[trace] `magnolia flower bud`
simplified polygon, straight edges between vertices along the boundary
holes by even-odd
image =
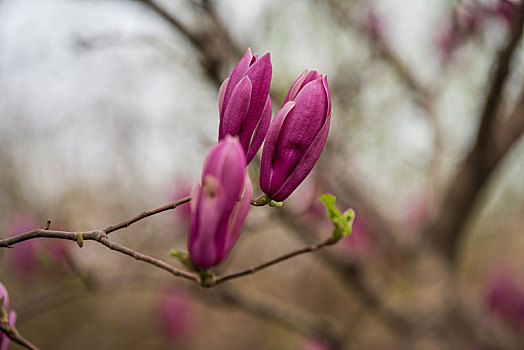
[[[230,77],[225,80],[219,89],[219,109],[220,115],[219,140],[223,140],[226,135],[238,136],[246,157],[246,163],[250,162],[261,146],[270,124],[272,108],[269,94],[272,72],[272,68],[269,53],[259,59],[257,54],[253,55],[249,47],[234,69]]]
[[[237,138],[228,136],[210,150],[206,159],[202,175],[202,184],[194,187],[192,192],[191,211],[191,224],[189,236],[189,253],[192,261],[197,267],[205,269],[217,265],[224,260],[236,241],[239,235],[250,208],[250,203],[252,195],[252,186],[246,171],[246,162],[243,150]]]
[[[278,112],[270,126],[267,134],[261,161],[260,187],[272,199],[280,202],[287,198],[309,174],[320,156],[328,135],[331,116],[331,101],[326,76],[313,71],[309,72],[305,70],[292,86],[286,97],[282,109]]]

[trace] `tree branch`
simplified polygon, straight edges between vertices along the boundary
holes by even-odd
[[[0,331],[1,331],[11,340],[27,349],[34,350],[39,350],[39,348],[23,337],[14,326],[11,326],[7,324],[0,322]]]
[[[318,320],[277,305],[257,300],[230,287],[222,287],[211,293],[196,287],[193,291],[195,296],[204,302],[213,304],[223,308],[234,308],[268,321],[277,323],[293,331],[308,336],[323,339],[331,345],[333,350],[342,348],[343,341],[341,335],[334,331],[334,326],[323,320]],[[145,292],[158,293],[158,288],[139,290],[128,288],[133,284],[142,284],[145,280],[149,286],[161,281],[148,275],[124,274],[120,273],[100,280],[94,280],[91,288],[77,289],[78,285],[70,281],[52,287],[37,294],[16,308],[20,318],[26,321],[30,318],[48,311],[56,307],[79,300],[93,294],[106,294],[111,295],[124,292]]]
[[[184,37],[185,37],[201,56],[201,65],[209,78],[218,86],[222,83],[222,78],[220,72],[221,69],[228,60],[231,54],[238,55],[242,53],[221,21],[216,14],[214,8],[211,3],[207,1],[203,3],[201,7],[205,12],[212,25],[199,27],[199,32],[193,31],[183,24],[175,15],[171,13],[154,0],[141,0],[141,2],[149,7],[156,13],[165,20]]]
[[[47,230],[39,229],[5,239],[0,240],[0,247],[6,248],[10,248],[14,245],[30,239],[43,238],[50,238],[71,240],[78,243],[80,236],[83,241],[97,241],[108,248],[119,252],[162,269],[170,273],[175,276],[181,277],[200,284],[200,279],[198,275],[193,273],[182,270],[160,260],[138,252],[119,244],[113,242],[108,239],[106,233],[102,230],[98,230],[82,232],[74,232]]]
[[[293,257],[307,253],[316,251],[330,245],[337,243],[331,236],[329,238],[319,243],[311,244],[303,248],[293,251],[272,259],[264,263],[239,272],[229,274],[216,277],[212,282],[216,285],[225,282],[229,280],[240,278],[245,276],[250,275],[276,264],[289,259]]]
[[[213,276],[202,279],[198,274],[179,269],[163,261],[144,254],[109,240],[107,234],[130,226],[130,225],[150,216],[175,208],[179,205],[190,201],[192,197],[186,197],[177,201],[149,211],[145,211],[129,219],[101,230],[96,230],[80,232],[59,231],[44,229],[38,229],[5,239],[0,240],[0,248],[11,248],[15,245],[30,239],[45,238],[64,239],[74,241],[82,247],[84,241],[96,241],[110,249],[132,257],[137,260],[142,261],[157,267],[166,271],[177,277],[181,277],[194,282],[204,287],[211,287],[229,280],[238,278],[255,273],[261,270],[283,261],[302,254],[312,252],[327,246],[335,244],[337,242],[331,237],[320,243],[312,244],[270,260],[262,264],[239,272],[221,276]]]
[[[343,348],[343,341],[340,335],[333,331],[333,326],[323,321],[317,321],[276,305],[263,302],[252,298],[229,287],[226,289],[220,288],[214,296],[218,305],[223,306],[231,306],[258,316],[267,320],[279,323],[292,330],[300,333],[306,336],[324,340],[330,344],[329,348],[334,350]]]
[[[107,234],[125,228],[129,227],[130,225],[150,216],[169,210],[174,209],[180,205],[189,202],[192,198],[189,196],[176,201],[177,202],[170,203],[150,211],[145,211],[129,219],[117,224],[109,226],[102,230],[104,232]]]
[[[522,135],[524,127],[523,106],[524,94],[520,99],[510,117],[505,120],[499,116],[498,112],[501,101],[505,83],[509,75],[511,60],[522,37],[524,21],[524,5],[519,5],[518,15],[513,24],[511,35],[507,43],[499,53],[488,95],[482,114],[475,145],[472,149],[452,180],[436,217],[428,227],[427,233],[434,244],[447,258],[451,263],[455,260],[457,253],[457,247],[464,233],[464,227],[471,215],[480,193],[489,177],[506,154],[514,142]]]
[[[397,330],[401,334],[405,331],[411,329],[413,325],[409,320],[399,313],[387,306],[384,301],[365,281],[362,270],[362,266],[356,264],[356,262],[342,260],[331,254],[320,254],[321,258],[340,276],[340,280],[350,289],[361,302],[366,309],[374,312],[378,319],[391,329]],[[291,217],[283,210],[279,210],[276,216],[302,240],[309,239],[316,235],[305,225],[298,224],[298,221]]]
[[[399,77],[414,94],[414,101],[427,112],[431,112],[431,95],[427,88],[424,87],[413,74],[406,63],[402,59],[381,35],[369,36],[370,33],[364,30],[363,26],[355,20],[349,10],[342,6],[338,0],[328,0],[327,4],[334,18],[342,24],[363,34],[368,38],[370,43],[378,52],[383,59],[392,67]]]

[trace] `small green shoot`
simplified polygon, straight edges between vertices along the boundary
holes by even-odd
[[[352,230],[352,225],[355,215],[354,209],[348,209],[343,213],[341,214],[339,209],[335,205],[336,196],[328,193],[320,196],[320,200],[323,202],[326,207],[329,219],[331,220],[334,226],[332,236],[335,241],[338,241],[342,238],[351,234]]]

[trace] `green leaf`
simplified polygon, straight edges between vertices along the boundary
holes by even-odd
[[[330,220],[334,221],[333,220],[340,217],[341,215],[339,210],[335,207],[335,203],[336,197],[331,194],[327,193],[325,194],[321,194],[320,199],[324,204],[326,207]]]
[[[355,217],[355,213],[353,209],[347,209],[342,215],[342,221],[344,225],[344,236],[351,234],[352,230],[352,224]]]
[[[176,258],[190,270],[196,271],[197,269],[193,262],[192,261],[188,253],[182,252],[176,249],[172,249],[169,254],[171,256]]]
[[[320,200],[325,204],[326,208],[329,218],[333,223],[334,227],[332,234],[335,241],[337,241],[344,237],[348,235],[352,232],[352,225],[355,215],[354,210],[350,209],[346,210],[342,215],[339,209],[335,205],[336,197],[333,195],[328,193],[320,196]]]

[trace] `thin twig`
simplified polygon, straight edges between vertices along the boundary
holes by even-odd
[[[311,252],[313,252],[325,247],[335,244],[337,241],[330,237],[321,243],[311,244],[305,247],[288,253],[272,259],[264,263],[239,272],[229,274],[216,277],[213,281],[215,285],[222,283],[226,281],[239,278],[256,273],[257,272],[273,265],[281,262],[296,256]]]
[[[71,240],[78,243],[80,236],[83,241],[93,240],[100,243],[108,248],[119,252],[162,269],[172,274],[172,275],[181,277],[200,284],[200,279],[198,275],[184,270],[179,269],[163,261],[141,253],[129,248],[111,241],[107,237],[104,231],[98,230],[81,232],[56,231],[39,229],[5,239],[0,240],[0,247],[10,248],[14,245],[30,239],[43,238],[50,238]]]
[[[150,216],[169,210],[174,209],[180,205],[189,202],[192,198],[189,196],[176,201],[177,202],[170,203],[150,211],[145,211],[129,219],[117,224],[109,226],[102,230],[104,233],[108,234],[117,230],[128,227],[134,223]]]
[[[137,260],[142,261],[162,269],[176,276],[184,278],[205,287],[212,287],[220,283],[252,274],[258,271],[280,262],[301,254],[315,251],[329,245],[337,242],[331,237],[322,242],[317,244],[313,244],[295,251],[288,253],[257,266],[243,271],[218,277],[214,276],[210,279],[202,279],[198,274],[182,270],[160,260],[111,241],[108,239],[107,234],[130,226],[130,225],[150,216],[160,213],[167,210],[173,209],[182,204],[190,201],[192,197],[186,197],[177,201],[149,211],[145,211],[129,219],[101,230],[96,230],[80,232],[59,231],[53,230],[38,229],[5,239],[0,240],[0,248],[12,248],[12,246],[30,239],[43,238],[65,239],[77,242],[81,247],[84,241],[96,241],[110,249],[132,257]]]
[[[309,337],[326,341],[330,346],[329,348],[334,350],[343,348],[343,341],[342,336],[335,331],[335,327],[326,320],[319,320],[313,319],[296,311],[293,311],[280,305],[271,304],[255,299],[248,293],[241,293],[230,286],[226,288],[221,288],[213,295],[218,306],[234,307],[267,320],[279,323],[294,331]]]
[[[322,339],[332,345],[332,349],[340,349],[343,341],[341,335],[336,332],[334,326],[323,319],[319,320],[277,304],[269,303],[255,299],[246,293],[242,293],[231,287],[220,287],[214,293],[209,293],[195,286],[192,294],[202,301],[224,308],[234,308],[259,318],[282,325],[293,331],[311,337]],[[162,282],[148,274],[138,275],[134,272],[130,274],[119,274],[99,280],[93,280],[92,287],[79,289],[75,280],[56,285],[35,295],[16,308],[21,319],[25,321],[33,317],[69,303],[80,300],[94,294],[102,294],[115,295],[115,293],[141,292],[158,293],[159,289],[155,288],[136,289],[137,286],[142,285],[145,280],[149,286]]]
[[[0,331],[2,331],[9,339],[18,344],[26,348],[26,349],[35,350],[39,350],[39,348],[23,337],[14,326],[11,326],[7,324],[0,322]]]
[[[377,292],[366,283],[363,274],[363,266],[354,261],[339,259],[334,254],[320,254],[320,257],[340,276],[340,280],[349,288],[360,301],[365,309],[372,312],[390,329],[394,329],[401,333],[411,329],[413,324],[403,315],[389,307]],[[286,210],[280,210],[274,214],[279,220],[302,240],[315,238],[314,232],[306,225],[300,224],[296,218],[291,217]]]
[[[178,19],[176,15],[172,13],[165,8],[158,2],[154,0],[141,0],[142,3],[146,5],[167,22],[187,40],[201,56],[201,65],[206,74],[214,83],[217,87],[222,83],[221,70],[228,62],[229,57],[233,54],[236,55],[241,54],[241,51],[235,43],[227,29],[217,15],[214,8],[210,2],[203,2],[202,7],[209,21],[207,26],[199,26],[197,30],[192,30]],[[207,21],[199,21],[203,24]]]

